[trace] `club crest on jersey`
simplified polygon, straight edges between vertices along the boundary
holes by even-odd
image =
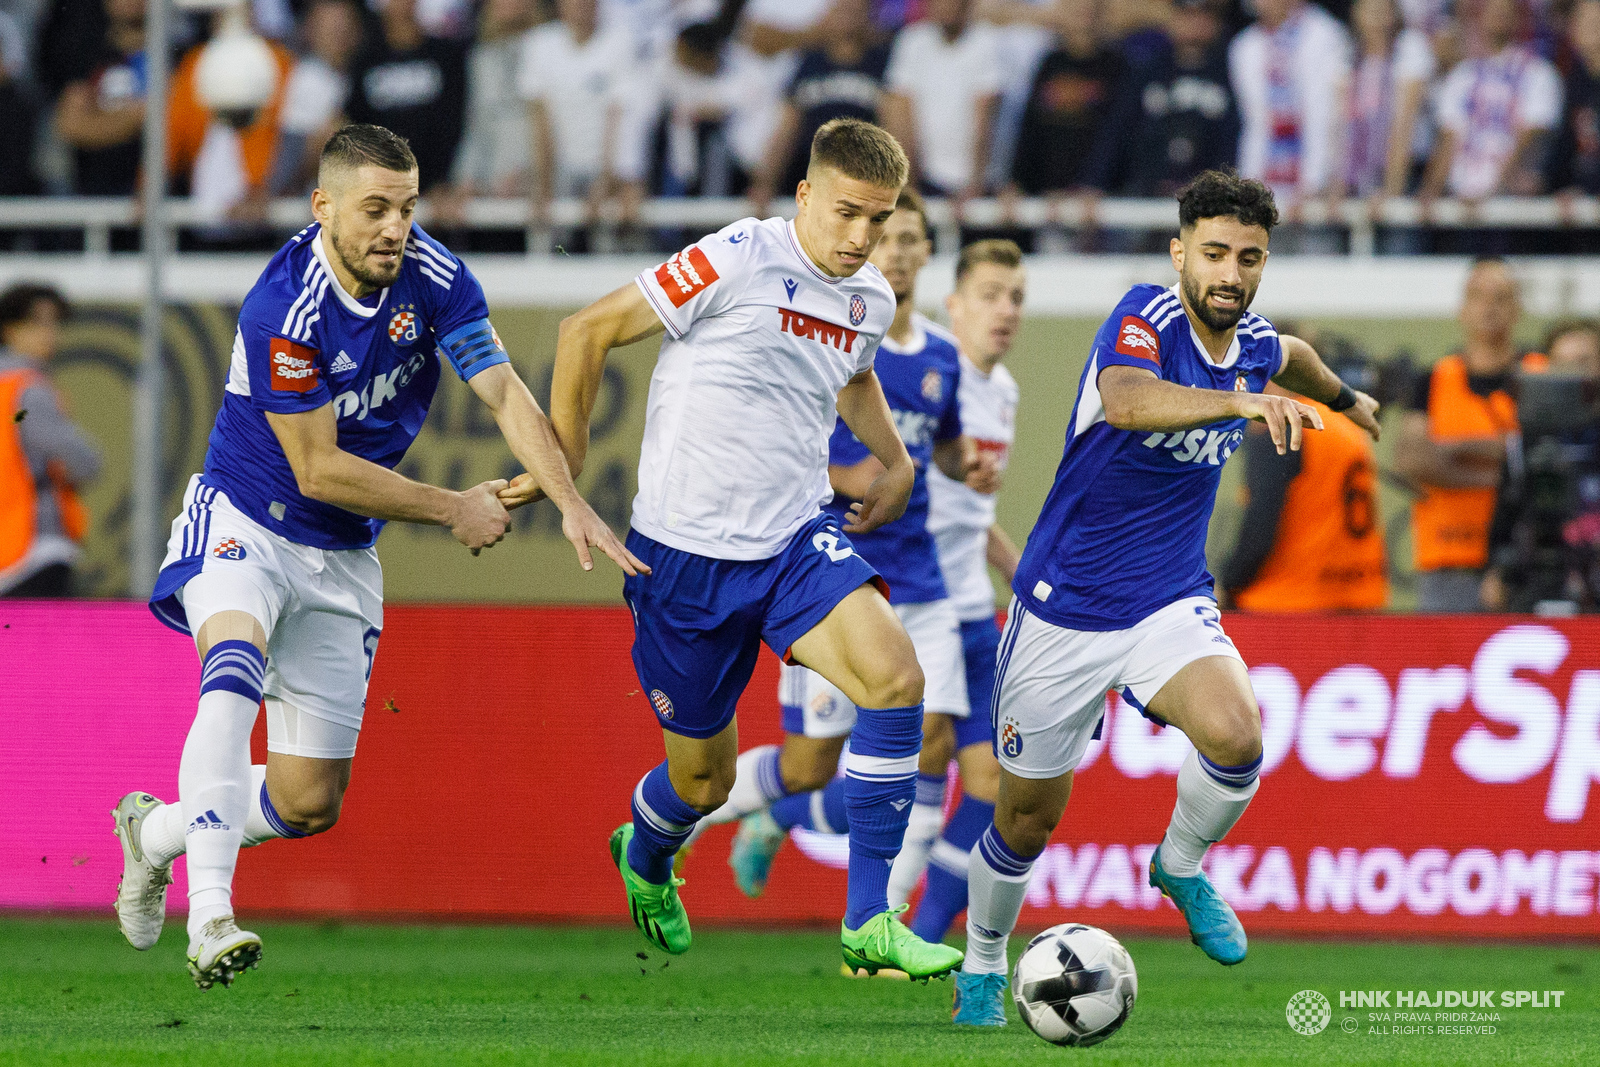
[[[921,386],[921,391],[924,398],[933,403],[938,403],[942,400],[943,386],[943,377],[936,369],[930,369],[925,373]]]
[[[1237,375],[1234,387],[1234,391],[1245,392],[1249,391],[1247,379],[1244,375]]]
[[[232,538],[225,538],[217,543],[211,554],[218,558],[233,560],[242,560],[246,558],[247,552],[245,546],[237,540]]]
[[[848,354],[852,352],[854,343],[859,335],[856,331],[813,316],[806,316],[786,308],[779,308],[781,332],[787,333],[834,347]]]
[[[398,345],[410,344],[418,339],[418,326],[416,316],[411,310],[399,310],[391,317],[388,327],[388,334],[393,342]]]
[[[1160,366],[1159,337],[1149,324],[1137,316],[1129,315],[1124,317],[1119,328],[1115,349],[1119,354],[1148,360]]]
[[[666,719],[672,719],[674,714],[674,708],[671,701],[664,692],[658,689],[652,689],[649,694],[651,702],[660,717]]]
[[[849,319],[852,326],[860,326],[865,317],[867,310],[864,298],[858,294],[852,295],[849,307]]]
[[[1003,723],[999,741],[999,747],[1006,756],[1013,759],[1019,758],[1023,750],[1023,741],[1022,736],[1015,722],[1009,718]]]

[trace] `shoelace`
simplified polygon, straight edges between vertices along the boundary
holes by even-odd
[[[872,936],[876,938],[879,955],[887,955],[892,938],[897,935],[896,926],[904,929],[903,925],[895,920],[897,916],[908,910],[910,904],[903,904],[884,913],[878,931]]]
[[[1198,913],[1197,917],[1207,926],[1224,926],[1228,925],[1220,897],[1213,888],[1203,881],[1195,881],[1194,891],[1188,895],[1190,904]],[[1211,891],[1207,892],[1208,887]]]
[[[159,877],[147,887],[140,897],[140,903],[144,905],[155,905],[164,901],[164,894],[167,887],[172,883],[173,879],[170,869],[161,872]]]
[[[672,895],[676,895],[676,888],[686,884],[686,879],[670,875],[668,881],[659,885],[659,893],[650,893],[660,902],[664,902]],[[653,888],[657,888],[650,883],[645,883]]]
[[[222,916],[209,921],[202,929],[202,938],[220,938],[238,931],[235,919],[228,916]]]

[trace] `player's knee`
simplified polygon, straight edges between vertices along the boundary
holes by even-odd
[[[1048,843],[1056,825],[1056,818],[1047,810],[1021,811],[997,807],[994,821],[996,829],[1009,848],[1020,856],[1030,857],[1039,855]]]
[[[735,765],[731,762],[725,767],[717,765],[694,769],[681,782],[675,774],[673,781],[675,789],[686,804],[702,814],[708,814],[720,807],[727,801],[736,775]]]
[[[906,707],[922,703],[924,690],[924,675],[914,656],[910,655],[897,662],[885,665],[874,677],[863,679],[868,685],[868,706],[881,708]]]
[[[923,739],[919,767],[923,772],[937,775],[944,773],[955,754],[955,740],[954,729],[949,716],[935,713],[925,715],[923,727]]]
[[[286,824],[295,830],[308,835],[320,834],[332,829],[339,819],[342,808],[342,790],[330,788],[313,788],[300,791],[284,803],[274,802],[279,818]]]
[[[1220,706],[1208,722],[1203,742],[1196,745],[1211,761],[1223,766],[1237,766],[1251,762],[1262,754],[1262,739],[1260,713],[1253,701],[1239,700]]]
[[[780,766],[785,789],[790,793],[810,792],[825,787],[838,771],[838,753],[809,751],[791,756],[786,755]]]

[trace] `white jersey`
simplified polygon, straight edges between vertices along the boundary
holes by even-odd
[[[997,519],[995,495],[980,493],[930,467],[929,472],[930,509],[928,527],[936,538],[940,563],[950,597],[962,622],[993,617],[995,609],[994,593],[987,566],[987,532]],[[1005,469],[1014,437],[1015,415],[1019,397],[1018,385],[1004,366],[997,364],[987,377],[963,354],[958,395],[963,432],[973,439],[980,451],[996,455],[1001,471]]]
[[[635,280],[668,330],[650,385],[632,529],[674,549],[719,559],[756,560],[775,557],[833,495],[827,478],[828,442],[835,423],[837,393],[856,375],[869,369],[896,310],[893,292],[877,268],[869,264],[849,279],[826,276],[803,251],[790,221],[746,218],[700,240]]]

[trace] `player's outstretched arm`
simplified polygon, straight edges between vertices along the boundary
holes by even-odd
[[[1284,365],[1273,379],[1276,384],[1329,406],[1345,415],[1377,440],[1382,432],[1376,416],[1380,405],[1373,397],[1348,387],[1324,362],[1308,342],[1293,336],[1280,336],[1284,356]]]
[[[338,448],[334,406],[330,403],[307,412],[285,414],[264,412],[294,472],[301,495],[371,518],[448,526],[459,541],[474,551],[495,544],[504,537],[511,518],[495,494],[509,485],[505,480],[491,480],[460,493],[410,480],[395,472]]]
[[[869,369],[850,380],[838,394],[836,405],[841,418],[884,468],[866,489],[859,504],[852,505],[848,519],[843,528],[846,533],[864,533],[899,518],[904,512],[914,485],[915,468],[893,421],[891,412],[877,376]]]
[[[600,549],[630,575],[649,571],[625,547],[578,492],[551,424],[518,374],[509,363],[500,363],[473,376],[468,384],[492,411],[511,451],[530,473],[519,476],[498,495],[500,500],[508,509],[531,501],[542,491],[563,514],[563,533],[573,543],[584,571],[593,569],[590,546]]]
[[[1131,431],[1172,432],[1205,426],[1222,420],[1241,417],[1264,422],[1279,453],[1300,448],[1302,427],[1322,428],[1321,416],[1314,408],[1286,396],[1190,388],[1161,380],[1153,372],[1123,365],[1112,365],[1099,372],[1098,385],[1107,422],[1116,428]]]
[[[666,329],[638,286],[629,283],[563,320],[559,329],[551,397],[551,421],[574,478],[581,472],[589,443],[589,421],[602,379],[606,355],[611,349],[641,341]]]

